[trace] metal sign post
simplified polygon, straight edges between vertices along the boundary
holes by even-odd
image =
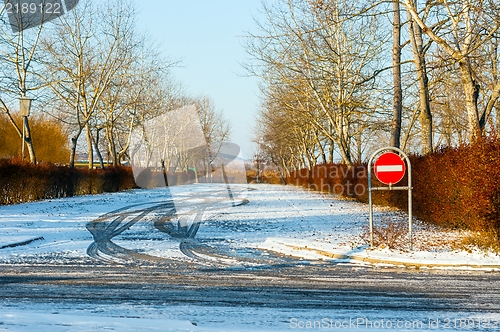
[[[412,188],[411,165],[409,158],[403,151],[398,148],[392,147],[384,147],[374,152],[368,162],[368,184],[369,206],[369,216],[370,238],[370,248],[373,248],[373,214],[372,191],[377,190],[408,190],[408,204],[409,226],[409,233],[410,250],[413,250],[412,239]],[[387,165],[379,166],[379,171],[375,170],[378,179],[390,186],[386,187],[372,187],[371,175],[372,169],[372,164],[375,157],[380,153],[387,150],[391,150],[400,154],[401,161],[395,161],[393,165]],[[408,186],[392,186],[400,181],[404,174],[405,169],[404,166],[404,161],[406,161],[408,172]],[[400,179],[393,183],[388,183],[378,177],[378,173],[384,174],[384,178],[388,172],[394,173],[388,178]]]

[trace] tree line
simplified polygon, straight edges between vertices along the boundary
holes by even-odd
[[[365,0],[277,0],[262,2],[262,18],[256,20],[258,32],[246,35],[246,49],[251,58],[246,67],[249,73],[262,79],[261,89],[263,100],[255,132],[259,159],[271,161],[288,175],[291,170],[311,168],[318,163],[331,163],[338,158],[346,165],[363,162],[370,151],[387,144],[412,152],[427,154],[439,146],[451,146],[469,143],[486,133],[500,129],[500,82],[498,72],[500,29],[500,5],[494,0],[419,1],[411,0],[373,2]]]
[[[73,168],[79,153],[87,156],[89,169],[93,167],[95,160],[103,169],[107,161],[116,166],[130,160],[129,149],[132,131],[160,115],[188,104],[196,104],[207,142],[226,141],[229,136],[229,125],[209,97],[192,97],[186,94],[181,85],[171,74],[171,68],[179,62],[167,59],[160,52],[161,46],[137,28],[137,13],[134,3],[128,0],[109,0],[101,1],[83,0],[73,10],[49,23],[41,24],[34,28],[11,33],[5,14],[0,25],[0,114],[20,143],[25,129],[24,139],[31,162],[36,163],[41,141],[50,141],[50,132],[32,131],[32,117],[23,117],[21,123],[16,113],[19,106],[19,98],[28,97],[33,99],[33,113],[43,114],[46,121],[57,124],[68,138],[67,164]],[[10,156],[18,149],[11,149]]]

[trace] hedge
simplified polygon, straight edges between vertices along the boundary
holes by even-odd
[[[476,231],[485,231],[500,234],[500,141],[495,137],[487,137],[473,144],[456,147],[439,148],[433,153],[425,156],[411,155],[413,196],[413,215],[425,222]],[[364,202],[368,202],[367,181],[367,164],[357,164],[350,168],[341,164],[319,164],[310,170],[304,169],[292,173],[288,180],[289,183],[316,190],[338,194]],[[378,191],[373,193],[374,203],[407,210],[407,191]],[[397,185],[407,185],[406,177]],[[373,185],[382,185],[373,178]]]
[[[77,168],[70,168],[66,166],[60,166],[44,163],[36,165],[28,162],[15,159],[2,159],[0,162],[0,205],[19,203],[43,199],[47,199],[76,196],[74,195],[96,194],[106,192],[115,192],[130,189],[136,187],[131,169],[126,167],[112,167],[104,169],[97,169],[93,170]]]

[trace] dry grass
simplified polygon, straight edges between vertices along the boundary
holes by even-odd
[[[436,252],[443,251],[464,250],[463,240],[470,234],[468,232],[461,230],[447,228],[440,226],[431,225],[415,220],[412,226],[413,250],[418,251],[425,251]],[[401,213],[395,215],[383,217],[381,222],[376,222],[373,229],[374,241],[374,247],[387,248],[404,251],[409,251],[409,240],[408,236],[409,230],[407,216]],[[370,241],[369,227],[365,225],[361,238],[367,245]]]
[[[374,247],[396,249],[405,249],[408,245],[408,224],[401,221],[395,221],[390,219],[392,218],[384,217],[381,224],[374,225],[373,230],[373,241]],[[368,226],[364,226],[363,232],[361,237],[366,243],[370,243],[370,234]]]
[[[471,232],[463,237],[460,243],[458,244],[457,249],[465,250],[471,253],[474,249],[478,249],[482,251],[491,251],[497,254],[500,253],[500,244],[498,234],[496,231],[491,231],[489,232]]]
[[[500,245],[497,232],[473,232],[465,230],[455,229],[426,224],[422,222],[415,221],[413,225],[413,250],[418,251],[441,252],[456,251],[479,252],[500,254]],[[386,248],[403,251],[408,251],[409,247],[408,242],[408,221],[403,219],[394,220],[394,218],[384,217],[381,222],[374,225],[373,236],[374,234],[374,247],[381,248]],[[369,226],[364,226],[362,235],[360,236],[364,244],[370,244]]]

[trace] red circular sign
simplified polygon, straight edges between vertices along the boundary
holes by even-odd
[[[406,169],[405,163],[400,156],[392,152],[386,152],[379,157],[376,161],[374,165],[374,172],[378,180],[383,183],[390,185],[398,183],[404,176]]]

